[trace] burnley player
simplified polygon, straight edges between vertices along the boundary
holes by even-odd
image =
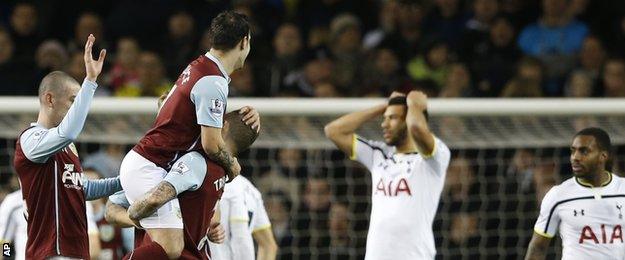
[[[198,150],[202,151],[213,161],[222,167],[231,180],[240,173],[240,166],[220,135],[227,103],[229,76],[232,72],[242,67],[250,49],[250,26],[247,18],[243,15],[228,11],[220,14],[211,22],[210,33],[211,48],[208,52],[189,64],[179,77],[160,109],[153,127],[123,159],[120,170],[121,182],[128,200],[131,204],[161,182],[175,161],[187,152]],[[174,198],[150,216],[142,219],[140,222],[157,246],[150,250],[162,251],[154,249],[158,246],[166,252],[168,258],[175,259],[179,257],[183,247],[183,225],[178,201]],[[258,130],[259,126],[258,114],[249,107],[243,107],[246,122]]]
[[[552,187],[542,200],[539,216],[534,227],[534,233],[528,248],[526,259],[544,259],[551,240],[558,232],[562,240],[562,259],[625,259],[625,245],[623,236],[625,195],[625,179],[617,176],[609,172],[607,165],[610,159],[611,143],[609,135],[603,130],[598,128],[587,128],[578,132],[574,137],[570,150],[570,161],[574,176],[559,185]]]
[[[333,121],[324,127],[326,135],[341,150],[367,167],[371,173],[372,183],[372,207],[366,249],[365,259],[434,259],[436,253],[432,225],[441,194],[450,157],[450,149],[430,132],[427,121],[427,98],[422,92],[412,91],[407,96],[394,92],[387,104],[381,104],[366,110],[348,114]],[[367,140],[355,134],[356,130],[365,123],[383,114],[382,130],[385,143]]]
[[[22,133],[17,140],[14,158],[14,166],[19,178],[25,203],[25,213],[28,236],[26,250],[26,259],[69,258],[89,259],[89,242],[85,200],[90,200],[109,195],[121,189],[118,178],[95,181],[83,180],[81,166],[76,149],[72,142],[76,139],[83,128],[92,99],[97,86],[96,80],[101,71],[106,53],[103,49],[97,61],[92,58],[91,51],[96,37],[90,35],[85,45],[84,56],[86,71],[86,77],[81,87],[73,78],[63,72],[55,71],[44,77],[39,86],[39,98],[40,106],[38,120]]]
[[[170,171],[159,184],[142,197],[138,198],[126,212],[113,205],[128,206],[123,197],[118,194],[111,197],[111,202],[107,206],[106,218],[111,222],[127,226],[134,224],[131,219],[142,219],[151,215],[158,209],[177,197],[181,207],[182,218],[184,223],[184,249],[181,253],[181,259],[208,259],[208,246],[205,238],[206,232],[210,225],[215,206],[222,194],[226,179],[225,171],[222,167],[204,158],[201,152],[194,151],[184,155],[177,160]],[[258,135],[258,131],[244,123],[244,116],[237,111],[226,114],[223,130],[223,137],[229,149],[235,154],[244,151],[254,142]],[[139,246],[135,245],[135,250],[131,253],[132,258],[141,259],[160,256],[165,253],[153,242],[145,241]],[[154,253],[154,249],[161,250],[160,254]],[[150,247],[151,251],[145,250]]]

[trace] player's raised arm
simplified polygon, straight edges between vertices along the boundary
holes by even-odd
[[[19,138],[26,156],[32,162],[42,163],[46,161],[49,156],[64,148],[76,139],[82,130],[97,86],[96,79],[101,72],[106,53],[105,49],[101,51],[98,60],[94,60],[91,53],[95,37],[90,35],[85,45],[85,52],[84,56],[86,72],[86,76],[81,88],[79,88],[77,82],[67,74],[57,71],[48,74],[42,81],[39,88],[40,109],[38,122],[44,129],[40,127],[27,131]],[[64,106],[67,110],[63,111]]]
[[[525,260],[540,260],[545,259],[546,253],[547,250],[551,241],[551,238],[546,237],[537,233],[534,233],[530,242],[528,248],[525,258]]]
[[[102,179],[95,180],[83,179],[83,184],[84,188],[83,190],[85,194],[85,200],[89,201],[94,200],[105,197],[107,197],[113,194],[122,190],[122,188],[118,175],[118,177]]]
[[[407,108],[407,112],[406,121],[408,132],[415,142],[418,151],[426,157],[434,152],[435,144],[435,140],[433,135],[430,131],[425,113],[427,109],[427,96],[420,91],[411,91],[406,98]]]
[[[331,122],[324,127],[325,135],[342,151],[351,157],[352,156],[354,135],[356,130],[365,123],[383,114],[387,106],[386,104],[380,104],[362,111],[353,112],[343,116]]]

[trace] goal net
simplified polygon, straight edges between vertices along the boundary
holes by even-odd
[[[550,187],[570,177],[568,146],[574,133],[584,127],[593,126],[602,127],[610,133],[614,146],[613,164],[615,172],[622,172],[625,143],[625,102],[621,100],[523,99],[468,99],[446,100],[434,99],[429,102],[430,129],[452,149],[452,158],[439,208],[434,223],[434,230],[438,259],[511,259],[523,257],[529,241],[542,197]],[[262,120],[261,135],[252,148],[240,157],[244,175],[250,178],[262,192],[279,246],[279,259],[362,259],[364,255],[370,208],[371,180],[365,168],[349,160],[326,139],[323,133],[323,126],[340,115],[386,102],[382,99],[273,99],[230,99],[229,109],[251,104],[260,111]],[[78,144],[83,163],[113,175],[126,151],[149,129],[156,113],[156,99],[124,99],[98,98],[94,102]],[[37,100],[33,98],[1,98],[0,103],[0,177],[4,194],[15,187],[12,160],[16,136],[31,122],[36,120]],[[380,119],[363,126],[357,133],[372,139],[380,138]],[[560,256],[559,241],[550,248],[552,256]]]

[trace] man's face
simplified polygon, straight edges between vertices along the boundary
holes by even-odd
[[[54,126],[58,126],[67,113],[69,109],[73,103],[80,88],[79,84],[71,83],[66,83],[69,85],[63,90],[59,91],[59,93],[52,93],[52,102],[53,108],[52,121]]]
[[[401,105],[392,105],[388,106],[385,112],[383,121],[381,125],[383,132],[383,137],[386,144],[393,146],[397,146],[403,143],[407,136],[407,126],[405,121],[406,113],[406,108]]]
[[[602,169],[607,161],[607,155],[605,151],[600,150],[593,136],[584,135],[580,135],[574,138],[573,143],[570,148],[571,153],[570,156],[570,160],[573,172],[575,177],[589,178],[594,173]]]
[[[242,40],[243,48],[241,51],[239,62],[235,68],[235,69],[239,69],[243,67],[246,59],[251,50],[251,34],[247,34],[249,35]]]

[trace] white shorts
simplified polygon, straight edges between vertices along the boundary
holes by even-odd
[[[164,178],[167,173],[164,169],[156,165],[134,151],[132,149],[125,157],[122,162],[120,168],[120,181],[123,189],[130,204],[145,195],[151,189],[159,184]],[[140,223],[145,229],[158,228],[168,228],[183,229],[183,223],[182,216],[178,199],[176,198],[165,204],[152,215],[141,220]]]

